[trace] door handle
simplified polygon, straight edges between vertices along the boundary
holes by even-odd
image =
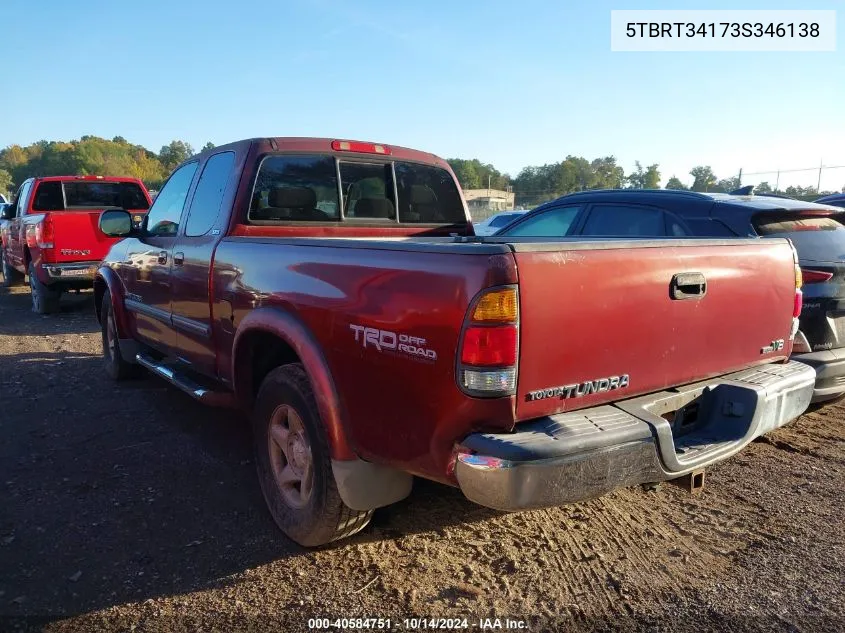
[[[177,252],[173,254],[173,262],[175,266],[182,266],[184,262],[184,253],[182,252]]]
[[[158,257],[158,263],[163,265],[167,263],[168,255],[167,251],[161,251],[159,252]]]
[[[706,277],[702,273],[694,272],[688,273],[678,273],[673,276],[670,285],[670,297],[674,300],[699,299],[706,295],[707,287]]]

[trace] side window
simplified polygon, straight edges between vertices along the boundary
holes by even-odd
[[[29,194],[32,187],[33,181],[28,181],[23,184],[19,192],[17,200],[17,209],[16,214],[19,218],[24,215],[27,209]]]
[[[187,164],[176,170],[171,176],[157,196],[147,215],[147,234],[155,236],[174,236],[178,232],[179,222],[193,177],[198,165],[196,161]]]
[[[214,225],[219,213],[223,198],[232,170],[235,154],[231,152],[223,152],[210,157],[204,167],[195,191],[186,222],[185,236],[198,236],[205,235]]]
[[[595,204],[591,209],[581,235],[614,237],[625,236],[648,237],[662,237],[666,235],[666,229],[664,221],[664,213],[657,209],[634,205],[610,204]]]
[[[685,218],[686,222],[695,235],[701,237],[738,237],[735,233],[719,220],[707,218]]]
[[[581,207],[577,206],[560,207],[544,211],[536,215],[528,215],[525,219],[509,229],[505,229],[503,233],[497,233],[496,236],[533,237],[562,237],[566,236]]]
[[[684,226],[679,219],[670,213],[664,213],[666,225],[666,235],[674,237],[682,237],[690,235],[689,231]]]
[[[266,157],[261,163],[253,191],[248,217],[251,222],[325,221],[338,221],[340,217],[338,198],[337,175],[334,158],[330,156],[275,155]]]

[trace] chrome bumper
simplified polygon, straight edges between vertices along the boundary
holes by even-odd
[[[47,264],[42,264],[41,267],[46,273],[51,280],[89,280],[93,281],[99,262],[94,261],[90,262],[83,262]]]
[[[755,438],[790,422],[803,413],[811,401],[816,374],[812,367],[793,361],[783,364],[761,366],[692,385],[603,406],[543,418],[518,425],[516,432],[508,434],[475,434],[467,437],[459,447],[455,470],[459,486],[467,498],[479,504],[501,510],[515,510],[560,505],[598,496],[616,488],[678,478],[734,455]],[[671,417],[675,411],[673,423],[661,416]]]

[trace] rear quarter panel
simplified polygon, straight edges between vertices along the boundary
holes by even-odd
[[[490,255],[473,253],[474,246],[465,247],[466,255],[388,250],[353,245],[354,240],[336,240],[337,247],[304,245],[307,240],[282,242],[264,238],[224,238],[216,252],[212,282],[214,334],[219,346],[218,370],[229,381],[233,340],[240,323],[253,307],[274,306],[297,317],[317,339],[338,391],[345,429],[355,452],[363,458],[401,468],[413,473],[444,481],[447,464],[454,442],[475,429],[505,429],[513,427],[513,397],[488,400],[467,397],[458,388],[455,377],[455,353],[467,306],[478,290],[490,284]],[[365,345],[351,326],[363,326],[425,339],[424,348],[435,351],[437,359],[425,359]]]

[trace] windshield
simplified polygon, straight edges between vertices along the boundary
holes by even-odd
[[[150,206],[142,189],[136,182],[86,181],[48,181],[38,184],[33,203],[33,211],[55,211],[79,209],[98,209],[111,207],[135,210],[146,210]]]

